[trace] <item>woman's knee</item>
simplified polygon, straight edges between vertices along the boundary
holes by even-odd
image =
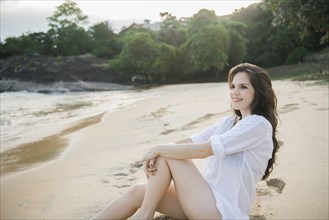
[[[129,198],[130,199],[132,200],[137,207],[140,207],[144,198],[145,191],[146,185],[147,184],[136,184],[134,185],[133,185],[128,189],[127,194]]]

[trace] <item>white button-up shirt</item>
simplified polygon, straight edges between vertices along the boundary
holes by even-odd
[[[206,129],[200,133],[191,136],[193,143],[201,143],[210,140],[212,149],[214,155],[210,156],[203,172],[203,176],[212,190],[216,200],[216,205],[222,215],[223,219],[249,219],[249,214],[251,207],[256,195],[256,183],[260,181],[266,169],[269,160],[272,156],[273,147],[272,134],[272,127],[269,121],[262,116],[256,115],[251,115],[244,118],[234,126],[235,116],[229,116],[224,118]]]

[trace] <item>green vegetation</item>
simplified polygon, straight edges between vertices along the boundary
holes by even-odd
[[[48,18],[49,28],[47,32],[31,33],[16,37],[8,37],[4,42],[0,42],[0,59],[16,55],[22,55],[39,54],[59,58],[55,59],[61,61],[66,56],[90,54],[103,59],[107,59],[109,73],[121,83],[131,83],[132,78],[140,79],[144,83],[166,83],[225,80],[228,69],[241,62],[250,62],[267,68],[280,65],[290,65],[303,62],[308,54],[321,51],[328,46],[329,40],[328,33],[329,15],[328,11],[329,5],[327,0],[282,1],[278,0],[267,0],[236,11],[231,15],[225,16],[217,16],[214,11],[202,9],[197,13],[188,18],[178,18],[167,11],[159,14],[162,20],[159,30],[150,29],[150,21],[145,20],[146,25],[134,24],[118,33],[113,31],[107,20],[86,28],[88,18],[73,0],[67,0],[57,7],[53,15]],[[295,77],[299,79],[327,79],[327,71],[324,66],[322,72],[312,68],[308,71],[284,71],[274,74],[273,78]],[[307,69],[312,64],[307,64],[303,67]]]
[[[271,76],[272,80],[284,80],[288,79],[298,81],[316,80],[328,84],[329,82],[329,67],[327,62],[306,62],[308,63],[303,63],[291,65],[283,65],[278,67],[268,68],[267,69]]]
[[[277,0],[265,0],[265,6],[270,8],[275,16],[274,21],[273,19],[274,24],[287,26],[290,27],[295,27],[301,30],[299,33],[302,38],[314,35],[314,33],[320,34],[320,43],[329,43],[329,20],[328,16],[329,12],[329,4],[327,0],[306,0],[302,1],[292,0],[287,1]]]

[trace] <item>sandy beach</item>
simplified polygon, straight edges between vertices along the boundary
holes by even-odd
[[[19,163],[15,161],[1,172],[1,219],[88,219],[116,198],[125,192],[130,185],[146,181],[139,161],[145,149],[153,145],[172,142],[195,133],[225,116],[231,114],[227,83],[206,83],[202,84],[172,85],[153,88],[157,93],[156,97],[145,99],[110,113],[82,122],[42,142],[47,148],[48,152],[33,151],[20,151],[20,158],[29,153],[31,157],[27,157],[31,166],[24,170]],[[273,85],[278,98],[278,108],[280,112],[279,138],[282,144],[274,171],[268,180],[260,182],[257,187],[257,197],[250,215],[252,219],[329,219],[328,208],[328,114],[328,85],[320,85],[310,82],[274,81]],[[195,160],[201,170],[205,160]],[[56,142],[61,150],[57,152],[53,147]],[[15,151],[8,155],[15,158]],[[37,156],[30,154],[41,154],[43,159]],[[32,143],[29,148],[37,146]]]

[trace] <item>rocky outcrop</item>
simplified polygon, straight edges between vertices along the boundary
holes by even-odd
[[[26,91],[43,92],[47,93],[52,92],[79,91],[90,91],[126,89],[128,87],[117,84],[115,84],[115,77],[107,69],[108,60],[98,58],[91,55],[78,56],[60,57],[52,57],[35,54],[25,55],[14,56],[3,59],[0,60],[0,91]]]
[[[98,58],[91,55],[63,57],[52,57],[35,54],[30,55],[22,55],[14,56],[3,59],[0,60],[0,79],[12,79],[40,83],[50,83],[59,81],[72,82],[79,80],[82,81],[113,82],[114,78],[108,70],[107,68],[108,60]]]
[[[71,92],[94,91],[103,91],[124,90],[131,89],[134,87],[113,83],[109,83],[91,82],[85,81],[65,82],[63,81],[51,83],[42,83],[30,82],[15,80],[0,80],[0,92],[7,92],[24,91],[28,92],[49,93],[62,93]]]

